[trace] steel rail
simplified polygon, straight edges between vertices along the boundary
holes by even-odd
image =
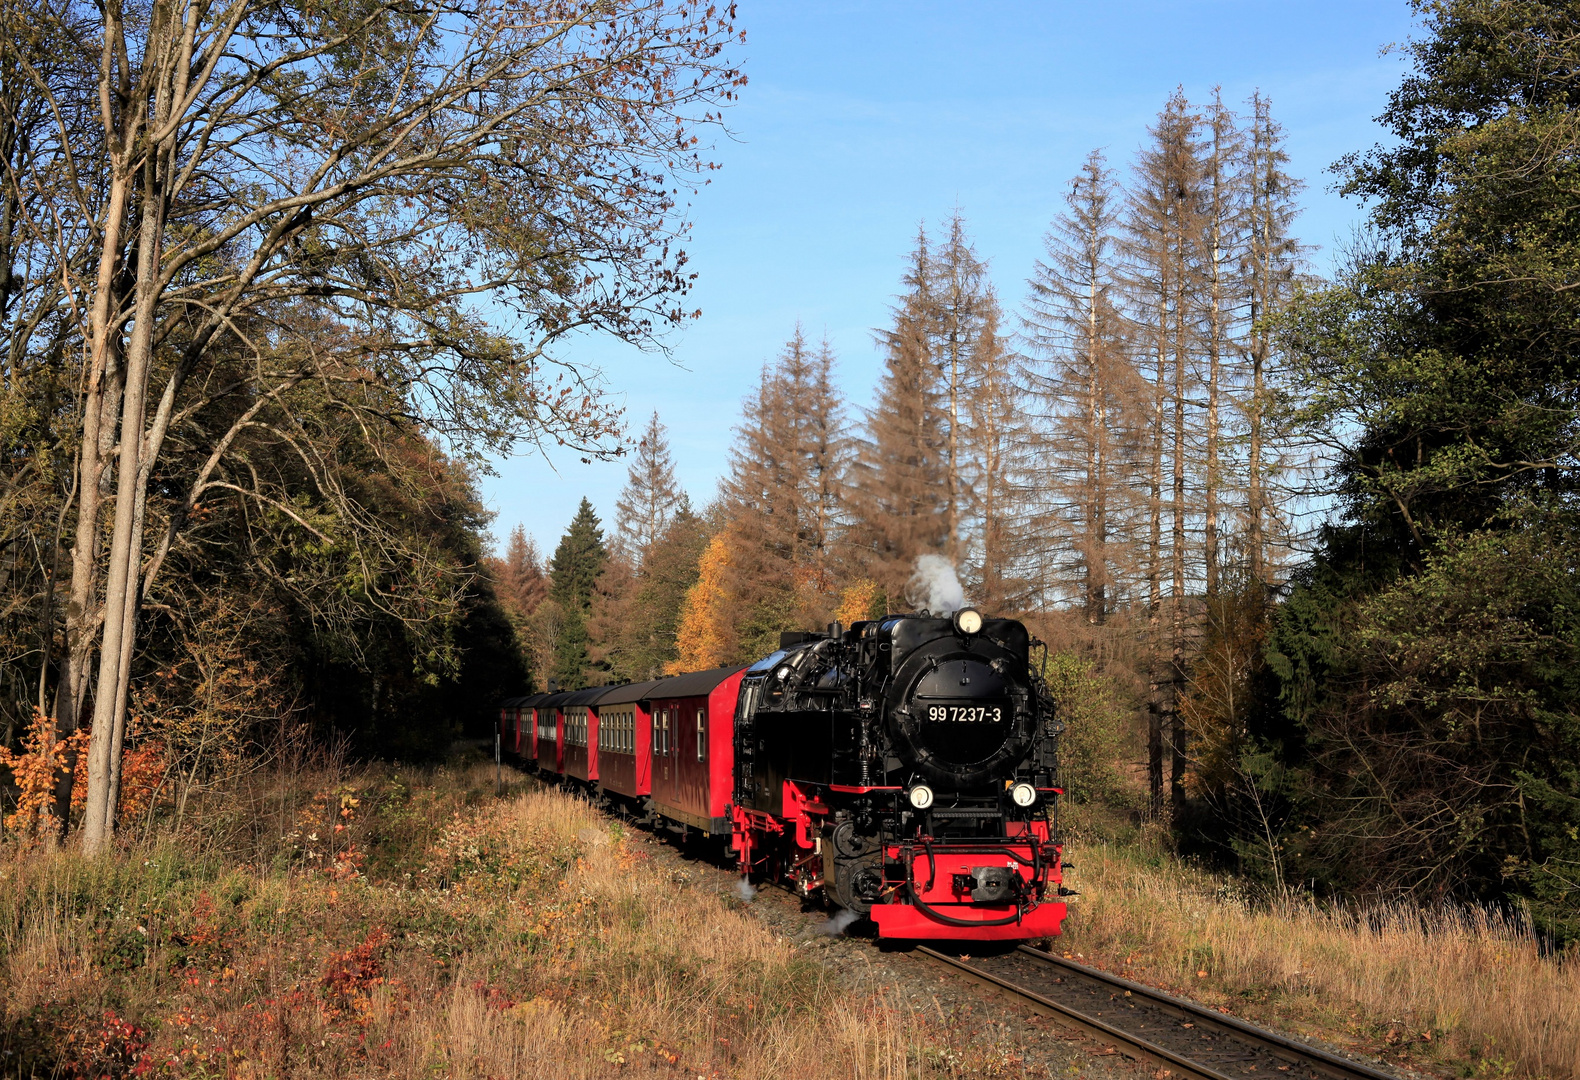
[[[1274,1058],[1309,1069],[1329,1080],[1400,1080],[1397,1076],[1360,1062],[1354,1061],[1136,982],[1022,944],[1017,950],[1042,962],[1062,968],[1138,998],[1164,1012],[1192,1023],[1197,1028],[1229,1035]],[[1209,1064],[1189,1058],[1148,1039],[953,956],[923,945],[916,950],[977,980],[1005,990],[1052,1017],[1114,1046],[1129,1056],[1142,1058],[1196,1080],[1232,1080]]]

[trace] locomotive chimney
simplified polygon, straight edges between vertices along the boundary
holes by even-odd
[[[835,621],[827,625],[827,632],[829,639],[836,641],[840,640],[843,635],[843,628],[841,622]]]

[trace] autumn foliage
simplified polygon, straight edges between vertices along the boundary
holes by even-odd
[[[834,618],[845,627],[859,621],[882,616],[885,597],[877,582],[869,578],[862,578],[842,590]]]
[[[15,809],[4,817],[5,829],[24,836],[42,836],[53,827],[45,816],[52,802],[56,780],[65,762],[68,749],[75,750],[80,755],[87,742],[85,732],[79,732],[67,739],[54,739],[54,723],[36,709],[19,749],[13,750],[0,745],[0,766],[9,770],[16,790]]]
[[[730,606],[729,578],[731,567],[731,536],[722,531],[711,539],[700,560],[698,580],[687,593],[677,634],[678,656],[665,670],[671,674],[689,671],[704,670],[721,666],[732,658],[735,644]]]

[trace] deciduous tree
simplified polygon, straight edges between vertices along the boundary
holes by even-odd
[[[592,328],[645,344],[659,327],[682,318],[675,186],[704,168],[693,132],[741,79],[717,59],[732,31],[728,13],[688,0],[652,0],[614,9],[553,3],[473,8],[460,20],[447,8],[376,3],[353,10],[289,9],[233,0],[215,8],[158,3],[136,14],[112,3],[99,11],[101,132],[58,208],[91,218],[97,267],[82,295],[85,371],[67,672],[68,712],[76,716],[97,649],[85,846],[98,849],[111,829],[139,602],[156,580],[160,555],[144,568],[150,485],[173,427],[222,397],[250,403],[211,436],[209,458],[194,472],[167,481],[179,494],[164,535],[177,531],[215,483],[214,471],[252,415],[303,381],[318,381],[348,406],[380,417],[363,392],[394,390],[397,410],[461,446],[502,452],[524,439],[562,439],[599,452],[611,430],[602,406],[573,375],[560,386],[544,370],[558,337]],[[310,347],[278,350],[276,342],[303,338],[304,320],[262,329],[282,307],[306,302],[349,333],[330,358]],[[253,355],[241,378],[220,376],[212,360],[225,343]],[[515,319],[509,334],[484,321],[476,304],[483,297]],[[102,490],[114,511],[107,525],[85,496]],[[105,531],[102,598],[94,589]]]

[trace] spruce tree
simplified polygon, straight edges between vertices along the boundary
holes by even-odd
[[[666,430],[655,410],[636,448],[626,483],[616,504],[616,526],[614,544],[638,571],[649,548],[666,529],[681,503],[682,494],[676,480]]]
[[[700,561],[710,539],[707,523],[694,512],[684,495],[666,528],[649,549],[624,633],[626,645],[623,669],[631,680],[657,678],[678,655],[677,638],[680,615],[687,594],[698,579]]]
[[[1246,476],[1245,541],[1249,574],[1266,589],[1273,584],[1272,541],[1283,525],[1268,489],[1281,464],[1269,444],[1268,417],[1274,406],[1275,360],[1272,325],[1295,291],[1302,247],[1292,234],[1302,184],[1290,175],[1282,128],[1272,118],[1269,100],[1258,93],[1251,98],[1252,114],[1245,142],[1245,235],[1236,287],[1245,331],[1238,346],[1248,370],[1242,408],[1246,435]]]
[[[758,390],[747,400],[731,457],[730,472],[721,485],[721,510],[736,546],[730,565],[740,620],[739,637],[747,656],[774,642],[782,630],[820,624],[835,607],[835,548],[843,499],[846,442],[843,404],[832,380],[833,355],[826,342],[813,351],[799,326],[775,362],[764,366]]]
[[[864,435],[856,451],[851,487],[852,549],[857,562],[888,597],[902,597],[919,555],[944,551],[949,541],[949,524],[946,516],[948,415],[933,333],[935,308],[934,289],[935,265],[924,229],[919,233],[903,283],[907,289],[895,307],[892,327],[879,335],[886,356],[875,403],[866,418]]]
[[[697,580],[701,556],[711,536],[707,523],[692,510],[684,493],[664,531],[650,544],[640,569],[631,571],[618,553],[614,553],[599,580],[589,625],[592,663],[606,670],[611,681],[640,681],[659,677],[677,655],[676,637],[680,613],[689,589]]]
[[[947,241],[932,253],[931,289],[927,315],[933,341],[931,352],[939,366],[939,377],[942,385],[941,404],[947,416],[944,432],[944,508],[946,539],[942,554],[958,564],[961,560],[971,524],[967,521],[969,498],[965,473],[969,471],[965,412],[981,380],[978,372],[979,346],[991,301],[987,293],[986,267],[967,237],[963,215],[957,209],[950,218]]]
[[[559,609],[561,621],[556,643],[554,674],[561,689],[577,688],[585,684],[589,662],[588,620],[598,579],[608,558],[599,521],[589,501],[584,496],[576,514],[558,545],[551,561],[549,597]]]
[[[1186,676],[1187,648],[1186,589],[1192,566],[1186,540],[1193,508],[1188,485],[1194,418],[1188,409],[1197,389],[1193,364],[1200,342],[1201,255],[1204,245],[1203,176],[1201,118],[1180,91],[1175,91],[1149,132],[1151,140],[1138,157],[1125,226],[1138,344],[1145,349],[1152,378],[1144,486],[1148,527],[1143,559],[1152,661],[1149,739],[1149,780],[1154,814],[1164,812],[1164,757],[1171,757],[1169,786],[1175,811],[1183,808],[1186,760],[1185,733],[1177,711]]]
[[[1044,241],[1047,259],[1036,262],[1023,325],[1030,352],[1024,372],[1035,422],[1032,450],[1036,463],[1031,527],[1058,561],[1042,570],[1043,594],[1051,601],[1073,594],[1089,623],[1100,624],[1128,597],[1133,571],[1134,471],[1148,412],[1142,386],[1131,360],[1117,245],[1120,192],[1102,154],[1094,150],[1070,185],[1065,212],[1055,220]]]
[[[971,524],[962,553],[972,600],[997,614],[1029,610],[1035,595],[1027,570],[1041,544],[1030,529],[1024,500],[1030,486],[1027,473],[1028,423],[1026,397],[1014,353],[999,330],[1001,314],[996,296],[989,289],[981,301],[982,318],[972,343],[957,457],[961,470],[964,519]]]
[[[518,627],[528,621],[548,592],[548,584],[535,541],[519,523],[511,531],[504,556],[495,563],[499,597]]]

